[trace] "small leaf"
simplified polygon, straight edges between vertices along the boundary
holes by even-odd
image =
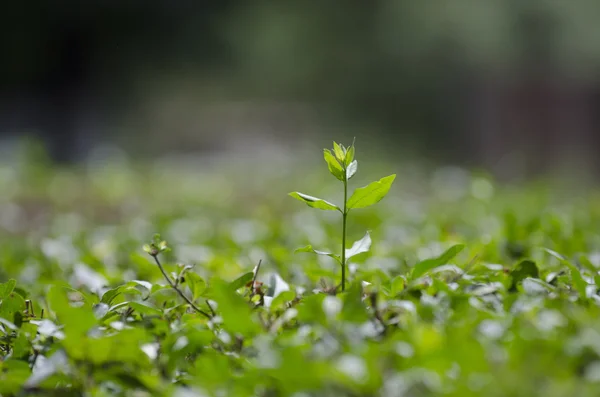
[[[9,279],[6,283],[0,284],[0,300],[1,300],[8,296],[14,289],[16,285],[16,280],[14,279]]]
[[[588,283],[584,280],[579,269],[565,258],[564,256],[548,248],[544,248],[545,251],[560,261],[560,263],[566,266],[570,269],[572,285],[582,299],[587,298],[587,293],[586,291]]]
[[[347,166],[346,171],[346,175],[347,179],[353,178],[351,177],[354,176],[357,170],[357,167],[358,165],[356,160],[354,160]]]
[[[566,258],[562,255],[557,252],[552,250],[548,248],[543,248],[543,250],[547,252],[549,254],[557,259],[562,263],[562,262],[566,261]]]
[[[254,277],[254,273],[252,272],[248,272],[239,277],[233,281],[229,284],[232,290],[237,290],[243,287],[249,283],[251,282]]]
[[[307,252],[308,253],[313,253],[318,255],[322,255],[331,257],[335,259],[339,262],[341,261],[340,256],[335,254],[323,251],[315,250],[311,245],[307,245],[307,246],[301,248],[295,249],[295,253]]]
[[[126,301],[117,304],[111,307],[108,311],[113,312],[124,307],[130,307],[136,311],[140,314],[149,315],[154,315],[161,316],[162,312],[155,307],[147,303],[138,302],[130,301]]]
[[[324,149],[324,158],[328,165],[329,170],[331,174],[335,176],[338,180],[343,181],[345,180],[345,173],[340,163],[332,153],[329,149]]]
[[[395,174],[383,178],[364,187],[356,189],[348,201],[347,206],[348,209],[368,207],[378,202],[387,195],[396,176]]]
[[[336,158],[340,163],[344,161],[346,156],[346,152],[342,146],[335,142],[333,142],[334,153]]]
[[[350,258],[361,253],[368,252],[372,242],[368,231],[362,239],[355,242],[350,249],[346,249],[346,259]]]
[[[406,283],[406,279],[401,275],[397,275],[391,282],[391,295],[394,296],[398,295],[401,292],[405,289]]]
[[[298,192],[289,193],[290,196],[304,202],[309,206],[315,208],[325,210],[341,210],[337,206],[331,203],[321,199],[311,196]]]
[[[190,290],[192,294],[193,300],[197,300],[206,289],[206,283],[198,274],[189,271],[186,275],[186,281]]]
[[[571,263],[567,262],[565,264],[570,268],[571,274],[571,278],[573,286],[579,294],[580,298],[584,299],[587,298],[587,293],[586,291],[588,283],[584,280],[579,269]]]
[[[274,298],[269,308],[272,312],[276,311],[278,309],[285,308],[285,304],[295,299],[296,297],[296,292],[291,290],[287,290],[289,291],[284,291]]]
[[[462,244],[458,244],[451,247],[438,257],[425,260],[416,264],[413,269],[411,277],[413,280],[420,277],[429,271],[437,267],[445,265],[466,247]]]
[[[355,151],[354,144],[347,149],[346,154],[345,160],[345,164],[347,167],[352,163],[354,159]]]
[[[150,315],[162,316],[162,311],[153,306],[146,302],[128,302],[129,306],[136,311],[141,314]]]

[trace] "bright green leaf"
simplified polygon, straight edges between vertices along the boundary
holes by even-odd
[[[304,202],[309,206],[315,208],[325,210],[336,210],[340,211],[339,207],[333,204],[322,199],[311,196],[298,192],[289,193],[290,196]]]
[[[345,163],[345,164],[348,168],[350,165],[354,160],[355,150],[354,145],[353,145],[349,147],[346,152]]]
[[[296,292],[291,290],[287,290],[289,291],[284,291],[282,292],[276,297],[272,301],[269,309],[273,312],[279,309],[284,308],[285,308],[285,304],[295,299],[296,297]]]
[[[213,288],[214,299],[218,304],[218,311],[223,319],[223,327],[228,331],[234,333],[238,333],[244,336],[249,336],[260,331],[260,327],[253,321],[251,308],[248,303],[238,293],[231,289],[230,284],[219,280],[215,280]]]
[[[356,189],[348,201],[347,204],[347,209],[362,208],[370,206],[378,202],[386,196],[389,191],[396,176],[395,174],[383,178],[364,187]]]
[[[418,278],[425,274],[429,271],[437,267],[445,265],[466,247],[462,244],[458,244],[451,247],[438,257],[425,260],[418,263],[414,266],[411,276],[413,280]]]
[[[346,155],[346,152],[342,146],[335,142],[333,142],[333,145],[335,157],[341,164],[345,159]]]
[[[329,149],[324,149],[324,158],[328,165],[329,170],[331,174],[341,181],[345,181],[345,173],[343,168],[340,163],[332,153]]]

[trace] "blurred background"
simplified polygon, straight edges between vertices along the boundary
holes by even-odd
[[[9,158],[24,138],[41,140],[54,161],[65,163],[78,162],[110,143],[134,157],[147,158],[167,154],[260,153],[282,151],[292,153],[308,147],[329,147],[332,139],[371,148],[392,160],[415,160],[435,164],[449,164],[486,170],[501,178],[514,179],[562,172],[576,178],[600,178],[600,47],[600,3],[596,0],[440,0],[304,1],[258,0],[250,2],[225,0],[211,2],[152,0],[62,0],[58,2],[11,2],[4,5],[0,20],[0,155]]]

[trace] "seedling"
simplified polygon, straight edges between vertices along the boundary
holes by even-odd
[[[346,249],[346,243],[347,217],[351,210],[368,207],[375,204],[385,197],[389,191],[396,176],[393,174],[355,190],[348,199],[348,182],[357,172],[358,164],[355,158],[355,150],[354,143],[348,148],[333,141],[333,151],[324,148],[324,159],[331,174],[343,184],[344,200],[342,207],[325,200],[298,192],[293,192],[289,195],[301,201],[311,207],[323,210],[338,210],[342,216],[342,232],[341,255],[317,250],[310,245],[296,250],[296,252],[309,252],[334,258],[341,265],[341,290],[345,291],[347,261],[352,257],[361,253],[369,251],[371,243],[370,235],[368,231],[363,238],[355,242],[350,249]]]
[[[162,240],[158,234],[156,234],[153,239],[152,243],[143,245],[144,251],[154,258],[155,262],[166,280],[173,290],[177,292],[183,300],[187,302],[193,310],[211,320],[212,316],[195,305],[194,302],[183,293],[178,287],[178,282],[181,277],[181,274],[174,282],[168,275],[159,259],[159,255],[164,252],[169,252],[170,250],[166,241]],[[207,303],[212,313],[213,310],[207,300]]]

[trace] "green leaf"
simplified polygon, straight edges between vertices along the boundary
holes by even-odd
[[[346,254],[345,252],[346,260],[356,255],[369,251],[372,242],[370,237],[370,233],[368,231],[363,238],[355,242],[350,249],[346,249]]]
[[[429,271],[437,267],[445,265],[466,247],[464,244],[458,244],[451,247],[438,257],[425,260],[418,263],[414,266],[411,276],[411,279],[416,279],[420,277]]]
[[[525,278],[539,278],[539,271],[536,263],[530,260],[524,260],[517,264],[510,274],[511,278],[511,285],[508,291],[514,292],[518,289],[516,289],[518,283],[522,282]]]
[[[192,272],[188,272],[185,276],[188,286],[192,294],[193,300],[197,300],[206,289],[206,282],[197,274]]]
[[[304,202],[309,206],[315,208],[325,210],[336,210],[341,211],[340,208],[333,204],[322,199],[311,196],[298,192],[289,193],[290,196]]]
[[[231,289],[235,291],[243,287],[247,284],[251,282],[254,276],[254,272],[248,272],[239,277],[230,283],[229,284]]]
[[[128,305],[137,312],[142,314],[149,315],[162,316],[162,314],[161,310],[160,310],[146,302],[128,302]]]
[[[343,296],[343,307],[341,313],[341,318],[346,321],[360,323],[370,320],[366,309],[365,305],[362,301],[362,286],[360,282],[354,282]]]
[[[580,298],[585,299],[587,298],[587,291],[586,291],[588,283],[584,280],[579,269],[562,255],[548,248],[543,249],[552,256],[558,259],[560,263],[568,267],[570,270],[572,284],[574,288],[579,294]]]
[[[142,294],[135,286],[140,285],[135,282],[128,282],[128,283],[109,290],[103,294],[100,302],[105,304],[111,305],[115,298],[120,295],[125,293],[134,294]]]
[[[15,292],[12,292],[3,298],[0,304],[0,317],[1,317],[17,325],[18,327],[21,320],[22,314],[26,307],[25,301],[23,297]]]
[[[346,156],[346,152],[342,146],[335,142],[333,142],[334,153],[336,158],[340,163],[344,161]]]
[[[406,280],[404,276],[400,275],[399,275],[392,279],[390,283],[391,287],[391,295],[394,296],[398,295],[401,292],[405,289],[406,285]]]
[[[251,308],[248,303],[238,293],[231,289],[230,284],[219,280],[215,280],[214,285],[214,297],[218,304],[218,309],[219,313],[223,319],[223,327],[227,330],[234,333],[238,333],[244,336],[248,336],[260,332],[260,327],[253,321]]]
[[[354,144],[347,149],[346,154],[345,160],[345,164],[347,167],[352,163],[354,159],[355,151]]]
[[[16,280],[14,279],[9,279],[6,283],[0,284],[0,300],[1,300],[6,297],[12,292],[13,292],[14,288],[16,285]]]
[[[346,177],[348,180],[352,178],[352,176],[354,176],[357,170],[358,165],[356,160],[354,160],[347,166],[346,171]]]
[[[277,297],[275,297],[271,303],[269,310],[273,312],[279,309],[284,308],[286,303],[291,301],[295,299],[296,297],[296,292],[291,290],[287,290],[289,291],[284,291],[280,293]]]
[[[340,163],[332,153],[329,149],[324,149],[324,158],[328,165],[329,170],[331,174],[335,176],[338,180],[343,181],[345,180],[345,173],[343,168]]]
[[[91,328],[97,324],[97,320],[93,312],[89,306],[81,306],[77,307],[71,304],[67,295],[68,288],[56,285],[49,290],[47,296],[47,300],[51,310],[55,313],[60,323],[64,325],[64,329],[68,337],[70,335],[75,339],[79,338],[86,334]]]
[[[387,195],[396,176],[395,174],[383,178],[364,187],[356,189],[348,201],[347,205],[347,209],[362,208],[370,206],[378,202]]]
[[[302,299],[297,307],[298,311],[298,320],[304,323],[313,324],[311,323],[327,324],[327,317],[323,310],[323,302],[326,297],[326,294],[315,294],[307,296]]]
[[[301,252],[313,253],[318,255],[322,255],[331,257],[337,260],[338,262],[341,261],[340,256],[335,254],[323,251],[315,250],[311,245],[307,245],[307,246],[300,248],[296,249],[294,253],[303,253]]]
[[[552,250],[548,248],[543,248],[543,250],[560,261],[561,263],[566,262],[566,258],[562,255],[557,252]]]

